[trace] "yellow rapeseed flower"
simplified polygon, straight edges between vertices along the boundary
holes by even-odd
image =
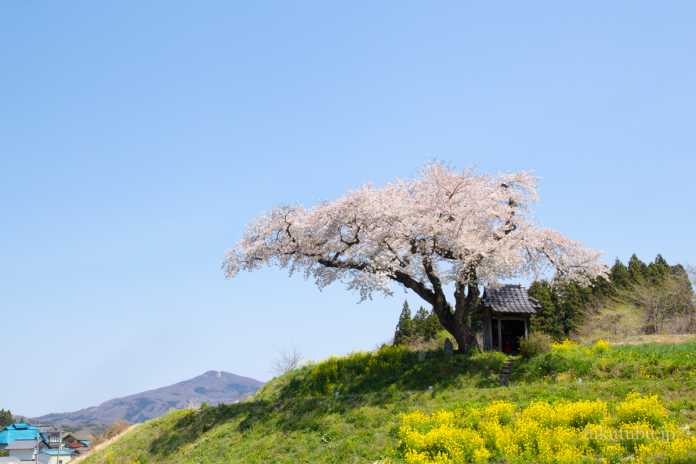
[[[691,436],[674,424],[666,421],[666,410],[657,397],[631,394],[614,407],[602,401],[563,401],[552,404],[544,401],[533,402],[525,408],[519,409],[513,403],[501,401],[492,402],[481,410],[439,411],[429,415],[418,411],[402,415],[398,433],[404,460],[408,464],[454,464],[467,463],[484,464],[494,462],[534,462],[540,464],[574,464],[578,462],[598,462],[613,464],[628,461],[639,463],[659,462],[678,463],[696,463],[696,437]]]

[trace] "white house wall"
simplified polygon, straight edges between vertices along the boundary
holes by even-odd
[[[21,462],[34,462],[34,455],[33,450],[10,450],[9,456],[17,459]]]
[[[38,464],[67,464],[72,460],[72,456],[51,456],[44,454],[39,454]]]

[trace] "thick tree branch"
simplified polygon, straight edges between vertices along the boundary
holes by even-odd
[[[446,297],[444,293],[441,281],[439,277],[436,273],[433,266],[432,262],[429,257],[423,257],[422,261],[423,265],[426,275],[432,286],[437,303],[446,304]]]
[[[389,277],[393,280],[400,283],[406,287],[412,290],[423,299],[430,304],[434,306],[436,303],[436,297],[434,292],[419,281],[413,278],[409,275],[396,269]]]
[[[331,268],[349,270],[366,271],[370,271],[370,265],[367,263],[359,263],[348,261],[341,261],[333,259],[322,258],[318,258],[317,262],[322,265]]]

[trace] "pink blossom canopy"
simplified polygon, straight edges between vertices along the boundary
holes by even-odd
[[[339,280],[368,299],[374,291],[389,293],[394,280],[412,289],[456,283],[466,285],[491,285],[501,280],[524,277],[537,277],[550,271],[562,278],[584,282],[605,272],[598,253],[554,231],[537,227],[528,208],[537,200],[536,177],[524,172],[493,176],[476,174],[470,171],[458,172],[440,164],[425,166],[420,177],[412,180],[398,180],[380,188],[365,186],[338,199],[307,209],[300,206],[281,206],[251,223],[237,245],[227,253],[224,263],[225,274],[231,278],[241,270],[252,270],[265,265],[274,265],[306,273],[320,288]]]

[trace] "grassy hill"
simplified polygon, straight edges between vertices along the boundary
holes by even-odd
[[[551,448],[542,462],[581,462],[572,453],[563,458],[563,444],[558,442],[565,432],[572,443],[591,427],[641,427],[666,428],[675,433],[676,441],[647,443],[641,453],[653,452],[648,462],[696,462],[696,441],[689,430],[696,430],[696,341],[676,344],[648,344],[605,347],[602,343],[592,346],[558,345],[551,351],[526,360],[515,357],[510,386],[499,387],[498,374],[506,358],[498,353],[446,356],[438,351],[420,353],[393,346],[369,353],[358,353],[308,366],[269,382],[249,400],[236,404],[174,412],[139,426],[108,447],[93,454],[83,463],[197,464],[216,463],[323,463],[532,462],[525,457],[511,458],[506,447],[517,446],[515,453],[539,453],[545,445]],[[615,462],[640,451],[633,443],[587,444],[608,460],[587,462]],[[546,411],[546,420],[537,415],[540,410]],[[644,395],[626,398],[632,391]]]

